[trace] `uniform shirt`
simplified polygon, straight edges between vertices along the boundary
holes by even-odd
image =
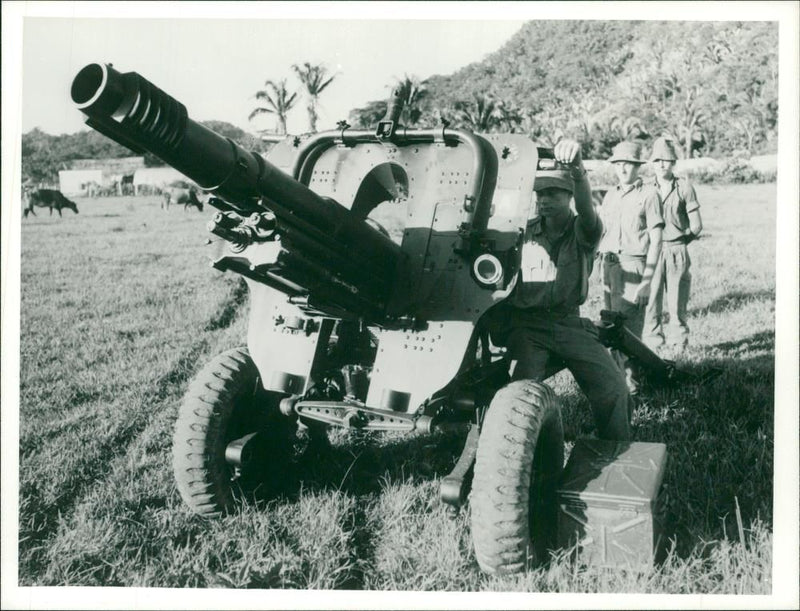
[[[597,226],[589,233],[585,232],[579,222],[578,216],[571,212],[571,217],[563,234],[552,243],[544,232],[544,220],[540,217],[534,218],[528,224],[521,254],[521,265],[516,286],[508,302],[517,308],[568,314],[577,312],[578,306],[584,302],[588,293],[588,279],[602,228],[601,220],[597,219]]]
[[[663,240],[667,242],[685,242],[684,231],[690,228],[688,213],[698,210],[700,206],[693,186],[689,180],[672,176],[670,192],[663,199],[663,215],[665,222]],[[660,186],[656,177],[653,186],[661,193]]]
[[[599,245],[600,252],[608,252],[636,256],[646,256],[649,246],[649,230],[665,226],[660,199],[657,190],[651,185],[644,185],[640,178],[631,185],[620,185],[608,190],[598,211],[605,227],[605,231]]]

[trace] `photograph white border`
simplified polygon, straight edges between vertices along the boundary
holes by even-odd
[[[2,369],[2,608],[75,609],[214,609],[295,608],[361,609],[420,608],[432,609],[535,608],[571,609],[664,608],[741,609],[796,608],[798,603],[798,430],[798,226],[798,189],[799,145],[798,105],[799,5],[795,2],[496,2],[453,3],[363,2],[192,3],[191,11],[184,2],[2,2],[2,200],[2,304]],[[17,586],[17,532],[19,372],[20,182],[22,21],[23,17],[183,18],[190,13],[193,18],[253,19],[258,18],[386,19],[398,17],[421,19],[570,19],[579,14],[582,19],[761,20],[780,21],[780,114],[777,228],[777,256],[775,408],[774,588],[772,596],[486,593],[393,592],[313,592],[290,590],[263,591],[120,588],[21,588]]]

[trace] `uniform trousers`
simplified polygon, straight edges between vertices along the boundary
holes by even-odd
[[[646,256],[628,256],[623,254],[603,253],[602,258],[602,265],[604,300],[604,308],[618,312],[625,316],[625,325],[636,337],[641,338],[644,322],[644,306],[637,305],[636,294],[645,270]],[[639,381],[642,374],[626,355],[619,351],[612,349],[610,354],[621,368],[625,370],[629,390],[634,393],[638,392]]]
[[[691,284],[690,259],[686,244],[679,243],[664,242],[653,278],[650,298],[645,313],[643,333],[643,341],[653,349],[666,343],[683,347],[688,341],[689,329],[687,323],[687,309]],[[665,337],[662,319],[664,297],[666,298],[669,323]]]
[[[512,380],[529,379],[542,382],[552,369],[553,357],[562,362],[571,373],[592,406],[595,424],[600,438],[625,441],[631,438],[630,421],[632,410],[632,404],[623,373],[599,341],[597,330],[591,322],[576,315],[567,315],[563,317],[551,317],[546,314],[538,315],[532,314],[523,325],[515,325],[507,340],[507,347],[510,358],[516,362],[512,376]]]

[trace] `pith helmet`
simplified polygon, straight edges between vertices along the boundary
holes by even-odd
[[[629,162],[639,164],[645,163],[645,161],[642,157],[642,151],[640,143],[624,141],[616,145],[612,151],[612,155],[609,160],[611,163],[620,162]]]
[[[552,169],[548,170],[538,170],[535,177],[534,190],[537,191],[552,187],[562,189],[570,192],[574,192],[574,183],[568,170],[560,169]]]
[[[660,136],[653,144],[653,150],[650,159],[651,163],[653,161],[662,160],[675,161],[678,159],[674,143],[672,140]]]

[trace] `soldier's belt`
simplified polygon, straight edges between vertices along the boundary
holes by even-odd
[[[601,261],[608,263],[617,263],[621,261],[628,261],[645,260],[647,255],[636,255],[621,253],[608,252],[604,252],[600,254]]]

